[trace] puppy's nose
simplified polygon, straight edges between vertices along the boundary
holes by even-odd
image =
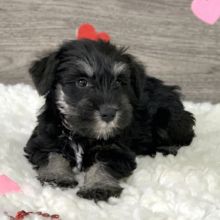
[[[103,121],[108,122],[112,121],[115,117],[117,110],[117,109],[112,107],[106,106],[105,107],[104,105],[100,107],[100,114]]]

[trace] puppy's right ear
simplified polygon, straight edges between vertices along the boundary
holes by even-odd
[[[31,76],[35,86],[37,90],[40,95],[44,95],[48,92],[49,92],[52,86],[55,79],[55,71],[59,61],[57,57],[57,52],[54,52],[38,60],[33,62],[29,70],[29,72]]]

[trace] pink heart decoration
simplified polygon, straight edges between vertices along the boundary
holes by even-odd
[[[194,0],[192,3],[191,8],[196,17],[197,17],[204,22],[212,25],[217,22],[217,21],[220,17],[220,0]]]
[[[16,183],[8,177],[4,175],[1,175],[0,178],[0,195],[2,195],[12,192],[18,192],[20,191],[20,187],[16,184],[18,183]]]

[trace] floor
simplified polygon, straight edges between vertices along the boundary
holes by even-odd
[[[96,0],[46,0],[9,0],[11,1],[0,0],[0,82],[5,84],[26,83],[31,84],[27,71],[30,62],[42,51],[55,48],[65,39],[74,39],[76,27],[81,23],[86,22],[90,22],[95,25],[99,31],[107,31],[112,37],[112,42],[121,45],[129,46],[129,51],[138,57],[147,66],[149,74],[165,80],[167,84],[179,84],[182,88],[186,100],[197,101],[209,101],[215,103],[220,101],[220,21],[212,26],[204,24],[195,17],[190,9],[191,0],[121,0],[102,1]]]

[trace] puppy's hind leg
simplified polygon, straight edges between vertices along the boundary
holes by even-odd
[[[179,115],[175,116],[175,117],[169,114],[169,112],[164,110],[165,109],[160,109],[156,118],[156,126],[154,132],[154,137],[157,143],[157,151],[161,152],[166,155],[167,154],[177,154],[178,149],[182,146],[186,146],[190,144],[192,140],[195,135],[193,128],[195,124],[195,120],[192,113],[189,112],[184,110],[179,113]]]
[[[49,156],[47,165],[42,166],[37,170],[38,174],[38,179],[42,182],[40,183],[45,183],[45,182],[61,187],[73,187],[77,185],[77,181],[75,180],[74,173],[73,173],[69,163],[61,154],[55,153],[50,153]]]

